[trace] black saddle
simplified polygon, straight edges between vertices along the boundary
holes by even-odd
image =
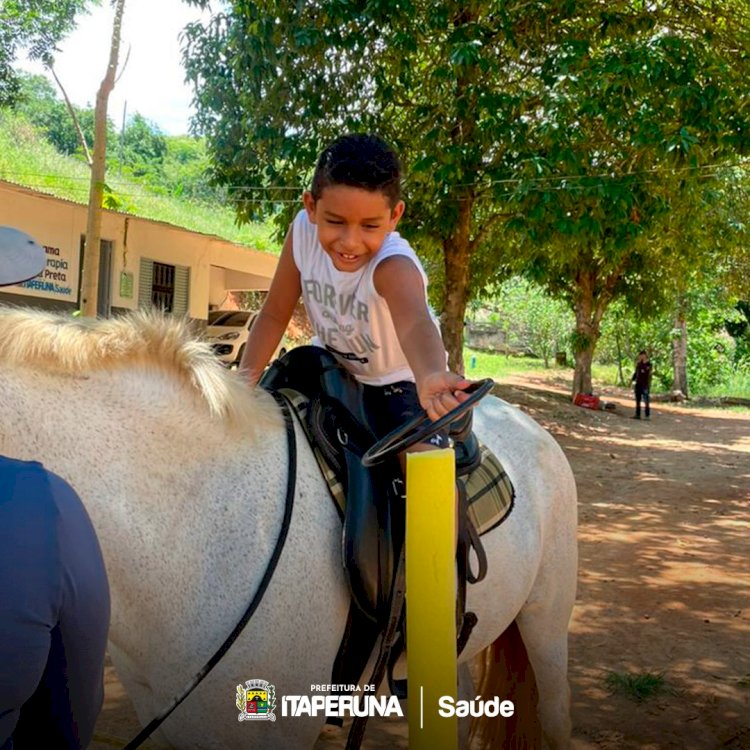
[[[361,457],[376,441],[370,418],[364,409],[361,384],[325,349],[313,345],[294,348],[269,367],[260,382],[261,387],[271,391],[289,390],[300,394],[309,402],[305,418],[306,432],[346,489],[342,539],[343,565],[352,599],[346,630],[333,669],[332,684],[351,685],[358,683],[380,634],[386,631],[394,616],[399,617],[400,647],[392,649],[388,657],[388,673],[391,691],[405,698],[405,684],[393,680],[392,669],[405,644],[403,634],[403,608],[393,604],[397,595],[403,597],[403,571],[402,556],[404,540],[404,480],[398,460],[393,458],[372,468],[362,466]],[[473,613],[464,614],[465,582],[477,580],[468,569],[468,546],[460,541],[466,538],[466,515],[464,507],[459,514],[458,578],[459,582],[458,625],[460,633],[458,651],[464,646],[476,619]],[[457,462],[457,476],[471,472],[481,460],[478,442],[471,430],[470,412],[450,427]],[[465,505],[465,495],[459,482],[459,500]]]
[[[319,346],[296,347],[271,365],[259,384],[270,391],[288,389],[301,394],[309,400],[306,429],[346,490],[342,547],[344,568],[354,602],[368,619],[378,623],[387,607],[394,566],[394,558],[403,542],[403,524],[394,506],[401,501],[402,478],[399,463],[394,460],[374,471],[361,466],[361,457],[376,440],[362,402],[362,386],[340,365],[332,354]]]

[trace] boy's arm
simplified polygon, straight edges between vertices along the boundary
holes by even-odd
[[[373,279],[376,290],[387,302],[400,344],[414,374],[421,405],[433,421],[446,414],[468,398],[462,390],[471,383],[457,374],[447,371],[444,344],[427,308],[422,276],[412,261],[403,256],[393,256],[384,260],[376,267]]]
[[[301,293],[301,285],[299,271],[294,261],[292,250],[292,231],[290,227],[286,237],[278,265],[273,278],[268,295],[251,329],[239,369],[245,374],[252,386],[258,382],[276,347],[284,334]]]

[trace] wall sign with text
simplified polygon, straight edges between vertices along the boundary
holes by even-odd
[[[65,301],[76,302],[79,276],[78,259],[73,260],[69,251],[56,247],[44,245],[48,263],[44,270],[37,276],[30,280],[18,285],[6,288],[16,293]]]

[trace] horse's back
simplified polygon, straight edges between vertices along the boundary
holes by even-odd
[[[4,406],[6,428],[0,432],[0,446],[13,456],[39,458],[78,488],[99,533],[113,590],[112,649],[120,673],[144,723],[160,711],[203,664],[234,626],[256,590],[279,535],[288,461],[281,420],[273,421],[264,435],[236,432],[210,414],[204,399],[191,384],[190,373],[124,363],[77,372],[18,364],[18,370],[0,374],[0,404]],[[308,694],[311,684],[326,684],[345,622],[347,600],[340,558],[340,524],[314,460],[298,429],[298,491],[288,539],[265,598],[234,647],[165,726],[164,734],[175,747],[237,747],[247,743],[249,734],[261,746],[303,748],[317,732],[315,719],[255,723],[251,728],[238,722],[233,696],[236,685],[254,677],[274,683],[280,694]],[[519,410],[489,396],[476,410],[475,426],[478,436],[502,461],[516,490],[515,507],[506,521],[483,537],[490,566],[486,580],[469,588],[468,606],[480,616],[465,656],[490,644],[518,616],[522,636],[534,638],[551,621],[556,631],[567,628],[575,582],[575,488],[567,462],[554,440]],[[211,366],[193,370],[215,379],[230,393],[233,384]],[[544,667],[543,649],[535,642],[529,656]],[[263,411],[263,399],[252,405]]]

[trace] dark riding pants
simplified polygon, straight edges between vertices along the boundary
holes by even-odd
[[[635,397],[636,407],[635,416],[640,419],[641,413],[641,400],[643,400],[644,406],[645,417],[650,418],[650,401],[648,388],[644,388],[636,384],[635,389]]]

